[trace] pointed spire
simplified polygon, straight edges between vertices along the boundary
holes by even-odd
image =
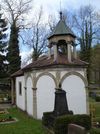
[[[63,19],[62,12],[61,0],[60,1],[60,13],[59,11],[60,16],[60,20],[62,20]]]
[[[67,26],[65,21],[64,20],[62,11],[60,11],[59,14],[60,19],[58,23],[57,24],[48,38],[49,39],[54,36],[65,35],[73,35],[71,36],[76,37],[69,27]]]
[[[62,12],[61,10],[60,12],[60,20],[62,20],[63,19]]]

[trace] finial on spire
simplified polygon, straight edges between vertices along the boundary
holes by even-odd
[[[62,16],[62,11],[60,11],[60,19],[61,21],[63,17]]]
[[[61,0],[60,1],[60,20],[62,20],[62,13],[61,4]]]

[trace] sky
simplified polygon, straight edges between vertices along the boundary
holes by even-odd
[[[30,14],[28,14],[28,18],[31,19],[33,15],[32,15],[35,9],[36,13],[37,13],[37,12],[40,8],[41,5],[43,8],[43,14],[45,14],[45,18],[43,19],[47,19],[48,17],[48,15],[56,15],[58,14],[59,16],[59,11],[62,10],[66,9],[67,10],[69,11],[70,10],[72,11],[78,9],[82,6],[91,4],[96,10],[100,11],[100,0],[33,0],[32,5],[33,9],[32,7],[32,10]],[[4,0],[0,0],[0,4],[2,4]],[[17,0],[12,0],[15,1]]]
[[[37,13],[37,11],[40,7],[41,5],[43,8],[43,13],[45,16],[46,21],[48,19],[48,15],[53,15],[57,16],[60,10],[64,10],[65,9],[69,11],[72,10],[70,11],[78,9],[82,6],[92,4],[95,9],[100,11],[100,0],[33,0],[33,9],[37,10],[36,11]],[[31,14],[30,19],[32,15],[33,14]]]
[[[100,10],[100,0],[34,0],[34,5],[38,6],[42,5],[46,12],[51,13],[52,12],[56,12],[60,10],[60,6],[62,9],[71,9],[69,10],[73,9],[77,9],[81,6],[89,4],[93,5],[97,10]]]

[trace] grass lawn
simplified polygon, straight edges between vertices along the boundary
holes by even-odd
[[[0,134],[47,134],[46,130],[44,130],[44,127],[43,129],[41,121],[37,120],[34,119],[28,116],[23,112],[18,109],[14,108],[10,108],[12,109],[9,109],[9,115],[11,115],[12,117],[16,117],[19,121],[14,123],[8,124],[0,124]],[[3,115],[4,114],[0,115],[0,117],[1,119],[4,115]],[[9,116],[7,115],[5,115],[5,116]]]
[[[0,134],[48,134],[46,130],[44,129],[40,120],[36,120],[28,116],[28,115],[16,108],[11,108],[7,111],[9,111],[9,114],[0,114],[0,119],[4,118],[4,117],[8,118],[10,116],[17,118],[19,121],[14,123],[8,124],[0,124]],[[90,98],[90,103],[92,103],[94,105],[95,109],[95,118],[97,122],[99,120],[100,122],[100,103],[96,103],[93,99]],[[94,127],[91,133],[92,134],[100,134],[100,129],[96,129]],[[95,131],[98,131],[98,133],[95,133]]]

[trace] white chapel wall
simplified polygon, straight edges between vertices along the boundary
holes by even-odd
[[[26,90],[27,88],[26,92],[27,96],[26,94],[27,98],[26,97],[27,103],[26,101],[27,104],[27,111],[29,115],[33,115],[33,91],[32,87],[33,89],[32,82],[32,78],[30,77],[28,77],[26,83]]]
[[[71,110],[75,113],[73,114],[86,114],[87,112],[86,107],[87,109],[86,102],[86,94],[85,85],[83,81],[79,76],[73,75],[68,75],[70,76],[66,77],[62,83],[62,87],[66,92],[66,94],[68,102],[69,110]]]
[[[36,84],[36,89],[37,87],[36,94],[36,104],[37,118],[40,119],[42,118],[43,114],[43,112],[53,111],[54,109],[55,91],[56,86],[57,86],[55,82],[60,82],[64,76],[63,82],[62,80],[62,87],[66,92],[68,102],[69,110],[74,110],[72,111],[76,114],[85,114],[87,110],[86,101],[86,93],[84,81],[78,76],[74,74],[72,73],[74,72],[73,70],[71,75],[71,72],[70,75],[66,76],[70,71],[66,69],[66,71],[63,69],[59,69],[60,75],[60,79],[56,80],[56,73],[57,71],[53,69],[54,70],[49,70],[42,72],[43,71],[37,72],[36,71],[37,77],[35,78],[38,78]],[[31,74],[31,76],[26,77],[26,81],[24,84],[24,76],[18,77],[16,79],[16,102],[17,106],[23,110],[27,109],[28,114],[34,116],[33,113],[34,113],[33,100],[34,100],[33,95],[34,97],[33,92],[34,84],[31,83],[35,80],[31,78],[33,74]],[[23,82],[22,83],[22,95],[19,95],[19,91],[18,86],[19,81]],[[84,74],[84,71],[83,73],[79,73],[79,71],[75,72],[79,74],[85,79],[85,77],[81,74]],[[25,99],[25,91],[24,87],[26,87],[26,100]],[[26,102],[26,106],[25,103],[25,101]],[[65,75],[66,77],[64,77]],[[63,70],[65,71],[62,71]]]
[[[54,107],[54,99],[55,85],[54,81],[50,76],[46,75],[42,76],[41,76],[38,81],[37,84],[37,118],[40,119],[42,118],[43,114],[43,112],[52,111],[53,111]]]
[[[21,77],[16,77],[16,104],[20,109],[25,110],[25,91],[24,86],[25,88],[24,80],[24,76],[19,76]],[[19,82],[23,83],[22,84],[22,94],[20,96],[19,91]]]

